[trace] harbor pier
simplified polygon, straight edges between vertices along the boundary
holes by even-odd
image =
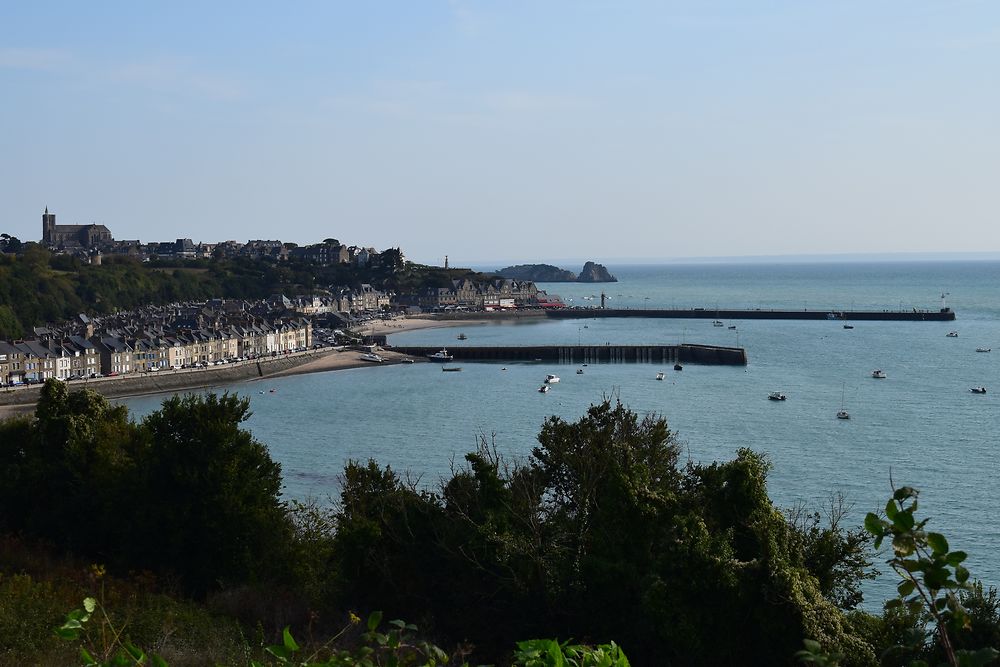
[[[446,349],[455,361],[470,361],[523,362],[542,361],[568,364],[593,363],[691,363],[721,365],[747,365],[747,356],[744,348],[686,344],[674,345],[605,345],[496,346],[457,346]],[[413,346],[389,346],[387,350],[416,357],[425,357],[438,351],[441,347]]]
[[[564,308],[551,310],[545,313],[550,318],[559,319],[610,318],[632,317],[637,318],[662,318],[730,320],[829,320],[852,321],[952,321],[956,319],[956,313],[949,308],[934,310],[911,309],[907,310],[824,310],[738,309],[697,308],[683,309],[612,309],[611,308]]]

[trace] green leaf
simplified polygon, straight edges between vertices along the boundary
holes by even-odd
[[[284,647],[290,652],[294,652],[299,650],[299,645],[295,641],[291,634],[288,625],[283,630],[282,638]]]
[[[284,646],[276,645],[270,645],[265,648],[265,651],[276,657],[282,662],[287,662],[291,658],[291,654],[289,652]]]
[[[905,486],[898,489],[894,492],[893,498],[896,500],[901,502],[909,498],[918,496],[918,491],[911,487]]]
[[[904,511],[898,513],[893,519],[893,525],[903,531],[908,531],[913,528],[915,521],[913,516],[909,511]]]
[[[885,507],[885,513],[887,517],[892,522],[897,515],[899,511],[897,504],[895,500],[890,499],[887,503]]]
[[[865,515],[864,526],[867,531],[874,536],[878,537],[884,534],[884,527],[882,521],[873,513],[870,512]]]
[[[970,575],[969,571],[964,567],[959,565],[955,567],[955,577],[957,581],[961,584],[965,583],[968,579]]]
[[[163,658],[155,654],[151,654],[151,663],[153,667],[169,667],[167,662]]]
[[[383,611],[374,611],[369,617],[367,621],[367,627],[369,631],[373,631],[380,625],[383,614]]]
[[[806,651],[814,654],[820,652],[821,648],[820,643],[814,640],[810,639],[804,639],[803,642]]]
[[[905,534],[902,534],[895,536],[892,542],[895,553],[899,556],[903,557],[911,555],[915,548],[912,536]]]
[[[84,608],[88,613],[92,613],[95,611],[97,603],[93,597],[86,597],[83,602]]]
[[[136,662],[140,664],[145,661],[145,654],[141,649],[130,642],[128,640],[122,644],[125,650]]]
[[[950,565],[955,566],[965,561],[967,557],[967,553],[963,551],[954,551],[947,554],[946,558],[946,562]]]
[[[897,587],[897,591],[900,596],[906,597],[913,593],[915,586],[914,581],[907,579],[902,581],[901,581]]]
[[[84,664],[84,667],[90,667],[97,664],[97,661],[93,657],[87,650],[86,648],[81,647],[79,651],[80,658]]]
[[[76,629],[68,628],[64,626],[55,629],[54,632],[59,638],[66,640],[77,640],[79,635]]]
[[[947,554],[949,549],[948,543],[945,537],[938,533],[927,533],[927,541],[935,556],[940,555]]]

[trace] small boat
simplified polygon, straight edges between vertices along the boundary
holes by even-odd
[[[876,369],[871,372],[871,377],[877,379],[885,379],[887,376],[885,372],[880,369]]]
[[[501,371],[507,371],[507,368],[502,366]]]
[[[360,359],[363,360],[376,363],[383,363],[384,359],[379,355],[375,353],[368,352],[361,355]]]
[[[976,386],[978,387],[974,387],[970,388],[970,392],[977,394],[986,394],[987,390],[984,386]]]
[[[850,419],[850,415],[844,407],[844,394],[846,386],[846,382],[842,387],[842,395],[841,406],[840,410],[836,414],[836,418],[842,420],[846,420]]]
[[[779,391],[775,391],[768,394],[768,400],[777,401],[784,401],[788,398],[784,394]]]
[[[442,367],[441,371],[446,372],[458,372],[462,371],[462,367]]]
[[[584,374],[584,370],[581,368],[576,371],[576,374],[580,375]]]
[[[437,361],[444,362],[453,360],[454,356],[449,354],[446,348],[442,348],[441,350],[432,354],[427,355],[427,358],[433,361]]]
[[[552,374],[548,374],[543,382],[546,384],[553,384],[561,382],[558,376]]]
[[[681,371],[683,370],[683,366],[679,363],[675,363],[673,367],[675,371]]]
[[[269,393],[276,393],[277,390],[275,388],[271,388],[270,390],[269,388]]]
[[[946,334],[946,337],[950,337],[954,338],[959,336],[957,335],[959,335],[957,331],[951,331]]]
[[[725,326],[723,322],[719,320],[714,320],[712,323],[714,327],[720,327]]]
[[[991,352],[991,348],[986,348],[978,347],[980,348],[976,348],[976,352],[979,353],[986,353]]]
[[[458,340],[467,340],[467,335],[463,333],[460,333],[457,337]]]
[[[401,363],[405,363],[410,364],[414,363],[414,359],[407,357],[402,359],[401,358]]]
[[[844,324],[843,327],[845,329],[854,329],[854,326],[849,324]]]
[[[262,390],[260,390],[259,393],[260,395],[264,395],[266,393]]]
[[[550,387],[547,385],[542,385],[538,390],[538,392],[542,393],[546,393],[549,391]]]
[[[737,326],[735,325],[731,325],[727,327],[729,328],[727,329],[732,330],[736,330],[737,328]]]
[[[663,381],[665,376],[664,377],[664,372],[661,371],[656,374],[656,378],[655,379],[659,381]]]

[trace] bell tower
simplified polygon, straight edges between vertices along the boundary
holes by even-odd
[[[56,224],[56,217],[54,213],[49,213],[47,206],[42,216],[42,242],[46,244],[50,244],[53,242],[52,237],[52,233]]]

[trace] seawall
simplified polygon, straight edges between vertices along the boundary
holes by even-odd
[[[600,346],[563,345],[559,346],[495,346],[483,347],[459,346],[447,349],[456,361],[543,361],[572,364],[581,363],[693,363],[725,365],[747,365],[746,351],[742,348],[701,345],[608,345]],[[440,347],[409,346],[389,347],[392,351],[417,357],[425,357],[438,351]]]
[[[111,398],[171,392],[179,392],[229,384],[267,376],[292,369],[314,360],[326,352],[306,352],[198,369],[164,370],[136,375],[73,381],[67,383],[71,390],[85,388],[93,390],[106,397]],[[42,385],[32,385],[27,387],[7,388],[0,392],[0,406],[31,405],[37,402]]]
[[[548,311],[546,315],[551,318],[560,319],[604,318],[618,317],[742,320],[830,320],[853,321],[952,321],[956,319],[956,313],[950,309],[936,311],[915,309],[911,310],[858,311],[854,310],[809,310],[737,309],[696,308],[690,309],[612,309],[590,308],[568,308]]]

